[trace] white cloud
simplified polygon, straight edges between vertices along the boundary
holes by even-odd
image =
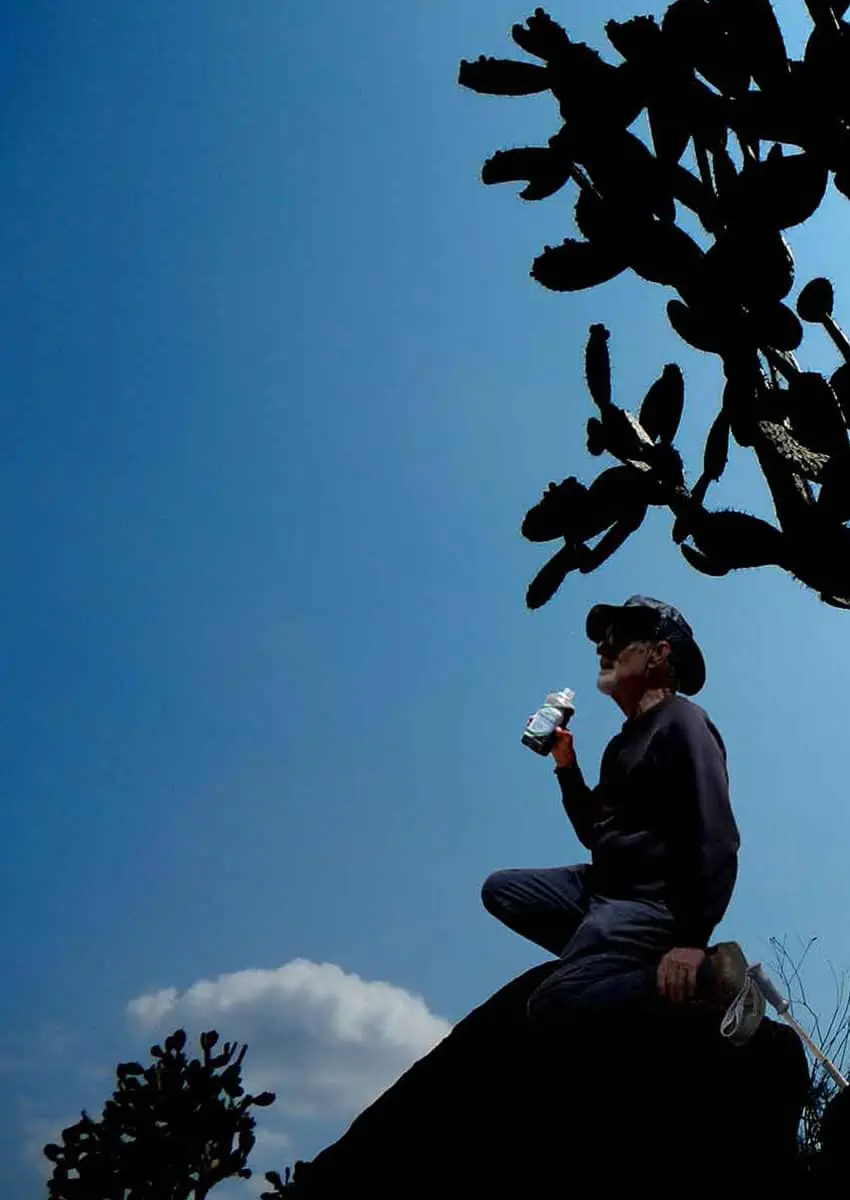
[[[129,1003],[128,1008],[131,1014],[139,1024],[145,1027],[154,1027],[171,1009],[179,997],[175,988],[161,990],[155,993],[140,996]]]
[[[271,1131],[259,1127],[255,1129],[256,1145],[257,1151],[288,1151],[292,1149],[293,1143],[292,1138],[287,1133],[280,1131]]]
[[[295,959],[276,969],[248,970],[196,982],[183,992],[169,988],[135,998],[127,1008],[139,1027],[162,1034],[183,1026],[196,1046],[201,1031],[215,1027],[223,1040],[248,1043],[244,1075],[248,1090],[272,1089],[278,1096],[272,1113],[337,1120],[361,1110],[450,1031],[449,1023],[431,1013],[423,999],[387,982],[364,980],[334,964]]]

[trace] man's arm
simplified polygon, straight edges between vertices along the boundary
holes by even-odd
[[[725,753],[721,742],[700,712],[695,709],[669,726],[660,739],[661,765],[668,770],[667,789],[670,806],[670,850],[674,857],[674,873],[677,880],[677,913],[680,945],[703,948],[728,907],[737,875],[737,856],[740,840],[730,803]]]
[[[659,740],[660,763],[666,769],[671,832],[670,846],[678,878],[677,947],[667,952],[658,966],[658,992],[674,1001],[684,1001],[696,993],[697,975],[711,931],[726,911],[736,879],[739,836],[730,805],[725,753],[719,738],[696,709],[668,728]]]
[[[560,787],[563,806],[578,838],[585,847],[592,851],[595,839],[595,822],[593,816],[593,791],[586,783],[576,758],[572,734],[565,730],[558,730],[552,753],[556,763],[555,773]]]

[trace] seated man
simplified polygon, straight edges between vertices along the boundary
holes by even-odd
[[[561,964],[532,995],[527,1006],[530,1017],[545,1019],[567,1008],[601,1007],[642,1001],[658,993],[675,1002],[693,997],[709,937],[728,906],[736,877],[739,835],[729,802],[725,750],[719,733],[703,710],[683,697],[698,693],[705,680],[705,662],[689,625],[674,607],[637,595],[621,606],[596,605],[587,617],[587,633],[600,658],[598,687],[615,700],[627,719],[603,754],[599,785],[589,788],[577,763],[571,733],[559,730],[553,752],[565,810],[580,840],[591,852],[591,864],[543,869],[502,870],[490,875],[481,889],[484,906],[503,923],[560,958]]]

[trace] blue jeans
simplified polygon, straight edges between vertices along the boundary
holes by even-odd
[[[587,865],[498,871],[488,877],[481,888],[484,907],[503,924],[560,958],[561,965],[532,993],[527,1006],[530,1018],[544,1020],[568,1007],[572,1009],[597,1009],[646,1001],[656,994],[656,969],[663,954],[675,944],[675,919],[664,904],[650,900],[606,898],[590,891]]]

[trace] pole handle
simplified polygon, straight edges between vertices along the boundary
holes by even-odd
[[[748,973],[758,986],[765,999],[775,1010],[779,1015],[784,1016],[788,1011],[790,1007],[789,1001],[780,992],[764,970],[761,963],[757,963],[748,968]]]

